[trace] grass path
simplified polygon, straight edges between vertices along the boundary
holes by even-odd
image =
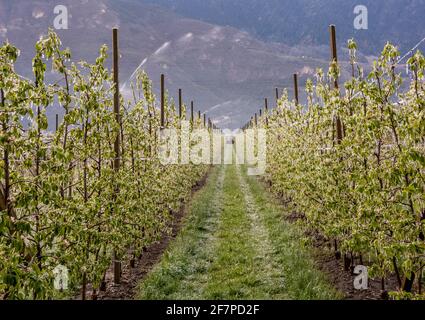
[[[301,243],[301,234],[297,227],[286,222],[282,218],[283,208],[267,192],[255,177],[248,177],[243,167],[231,165],[214,168],[204,188],[196,194],[189,207],[182,231],[164,255],[161,261],[140,285],[137,298],[143,299],[334,299],[339,297],[327,283],[322,274],[316,270],[307,250]]]

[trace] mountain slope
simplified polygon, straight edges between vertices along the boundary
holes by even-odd
[[[111,29],[115,26],[120,26],[121,80],[124,95],[129,93],[128,80],[137,68],[145,69],[153,80],[157,89],[161,72],[166,75],[166,85],[172,97],[176,97],[178,88],[183,88],[185,101],[195,100],[195,108],[208,112],[208,117],[215,120],[219,126],[233,128],[243,125],[263,104],[264,97],[274,97],[274,88],[292,87],[292,74],[297,72],[301,75],[300,84],[309,76],[313,74],[316,67],[327,67],[329,54],[327,46],[291,47],[277,43],[266,43],[253,37],[249,34],[231,27],[223,27],[183,17],[163,7],[146,4],[136,0],[61,0],[60,4],[68,6],[70,16],[69,30],[58,30],[65,46],[71,47],[74,61],[82,59],[92,61],[96,57],[99,47],[105,43],[111,46]],[[41,34],[45,33],[54,20],[53,7],[59,3],[54,0],[22,0],[18,2],[0,0],[0,40],[8,39],[20,48],[22,53],[17,68],[19,72],[31,77],[31,61],[34,51],[33,46]],[[272,107],[274,99],[270,99]]]
[[[336,24],[338,28],[338,37],[340,42],[344,42],[348,39],[354,37],[359,43],[360,49],[369,54],[377,55],[387,41],[397,44],[403,51],[407,50],[424,37],[425,23],[425,0],[364,0],[360,2],[355,0],[233,0],[133,0],[135,1],[144,1],[163,5],[183,15],[216,24],[233,26],[247,31],[263,40],[282,42],[290,45],[305,44],[322,45],[328,42],[327,24]],[[368,8],[369,30],[355,30],[353,24],[355,16],[354,11],[355,6],[362,4]]]

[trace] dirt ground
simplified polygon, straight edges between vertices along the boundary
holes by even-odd
[[[313,248],[313,257],[319,269],[325,274],[332,285],[340,292],[344,295],[344,299],[349,300],[383,300],[388,299],[388,292],[393,291],[397,291],[398,287],[396,276],[394,275],[384,279],[384,286],[385,290],[382,290],[382,279],[373,279],[369,277],[367,290],[358,290],[354,288],[354,280],[356,275],[352,273],[352,267],[349,272],[344,270],[344,262],[343,258],[337,259],[333,251],[332,244],[316,232],[310,231],[305,234],[312,240]],[[357,265],[362,264],[358,257],[354,257],[354,263],[351,265]],[[363,265],[367,265],[364,261]]]
[[[317,232],[311,230],[306,232],[306,236],[310,239],[313,247],[313,257],[317,266],[326,276],[331,284],[340,292],[344,295],[344,299],[349,300],[380,300],[388,298],[387,292],[397,290],[397,281],[395,275],[385,280],[385,291],[382,291],[382,286],[381,279],[368,279],[368,290],[355,290],[353,284],[355,276],[349,271],[344,270],[343,258],[337,259],[330,248],[332,244]],[[164,252],[168,247],[170,243],[177,235],[181,229],[183,220],[186,214],[186,209],[187,205],[183,205],[180,210],[173,215],[174,219],[170,223],[171,234],[164,233],[160,241],[146,248],[140,259],[136,259],[134,268],[130,267],[129,263],[122,266],[122,274],[121,283],[117,285],[113,283],[113,277],[112,266],[108,271],[106,275],[106,290],[99,292],[95,299],[102,300],[124,300],[133,299],[137,293],[137,286],[160,260]],[[293,212],[290,214],[285,214],[284,219],[292,223],[306,219],[304,214],[297,212]],[[192,188],[192,195],[204,186],[206,182],[208,174]],[[86,291],[88,299],[92,298],[91,289],[89,286]]]
[[[313,257],[318,267],[327,277],[330,282],[337,290],[343,294],[346,300],[381,300],[388,299],[388,292],[398,290],[398,283],[395,275],[388,278],[384,279],[384,286],[385,290],[382,290],[382,279],[368,279],[368,290],[356,290],[354,287],[354,280],[356,275],[352,273],[352,267],[349,272],[344,270],[344,262],[343,258],[337,259],[334,252],[332,243],[316,231],[310,229],[304,233],[310,240],[313,247]],[[301,220],[305,222],[306,218],[304,214],[296,212],[291,213],[283,218],[292,223]],[[354,257],[354,263],[351,265],[361,265],[359,257]],[[363,265],[367,265],[363,261]]]
[[[368,279],[368,290],[356,290],[354,287],[354,280],[356,276],[351,271],[345,271],[343,259],[336,259],[335,255],[332,249],[332,244],[315,230],[310,230],[305,232],[306,236],[310,239],[313,247],[313,257],[318,268],[325,274],[329,281],[338,291],[344,295],[344,299],[349,300],[383,300],[388,299],[388,292],[398,290],[398,284],[396,276],[394,275],[384,280],[384,284],[385,290],[382,290],[382,279]],[[292,224],[298,221],[306,221],[306,216],[302,213],[294,211],[284,215],[284,219]],[[270,189],[270,183],[262,180],[264,187]],[[288,203],[281,201],[282,206],[287,207]],[[360,264],[359,259],[355,259],[355,265]]]
[[[133,269],[128,262],[122,265],[121,284],[114,284],[112,265],[107,272],[105,277],[106,283],[106,289],[97,293],[97,296],[93,297],[91,286],[88,286],[86,295],[87,299],[98,300],[129,300],[133,299],[137,293],[137,287],[139,283],[160,260],[163,254],[168,247],[170,243],[178,234],[181,229],[183,221],[187,211],[187,204],[183,204],[179,211],[174,213],[172,221],[170,223],[169,227],[172,231],[169,233],[163,233],[160,241],[146,248],[140,258],[141,259],[136,259],[134,267]],[[192,196],[204,186],[207,180],[209,173],[207,173],[192,189]],[[76,298],[81,300],[81,294]]]

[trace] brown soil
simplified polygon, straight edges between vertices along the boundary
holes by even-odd
[[[344,295],[344,299],[349,300],[379,300],[388,299],[388,295],[387,292],[392,291],[396,291],[398,287],[397,281],[394,275],[386,279],[385,280],[385,292],[381,288],[381,279],[368,279],[368,290],[358,290],[354,289],[353,282],[356,275],[352,275],[350,271],[344,271],[343,259],[337,260],[333,254],[319,249],[314,255],[314,258],[319,268],[327,277],[332,285],[340,292]]]
[[[289,222],[295,222],[301,220],[307,220],[305,215],[306,214],[294,211],[288,215],[283,218]]]
[[[97,297],[93,297],[92,293],[92,289],[88,286],[86,295],[87,299],[105,300],[129,300],[133,299],[137,293],[137,287],[140,281],[144,279],[146,276],[159,261],[172,240],[175,239],[182,227],[184,218],[187,212],[186,208],[187,208],[188,203],[182,205],[179,211],[174,213],[172,221],[170,221],[169,228],[171,232],[164,232],[159,241],[146,248],[140,259],[136,259],[134,267],[133,269],[128,262],[122,265],[121,284],[114,284],[113,277],[113,270],[111,265],[105,276],[106,284],[106,290],[98,293]],[[209,173],[209,172],[194,186],[192,188],[192,196],[206,184]],[[81,300],[81,294],[76,298]]]
[[[344,299],[349,300],[383,300],[388,298],[388,292],[398,290],[398,282],[396,276],[393,275],[384,280],[385,291],[381,290],[382,286],[381,279],[368,279],[368,290],[355,290],[353,283],[356,276],[350,271],[345,271],[343,259],[337,259],[333,251],[333,247],[332,243],[317,231],[309,229],[304,234],[310,239],[313,250],[313,258],[318,268],[325,274],[329,281],[338,291],[344,295]],[[299,221],[305,221],[306,217],[304,213],[294,211],[284,215],[283,219],[291,223],[295,223]],[[283,207],[289,208],[288,203],[277,197],[277,199]],[[261,180],[265,188],[271,191],[269,182]],[[360,264],[359,259],[355,258],[354,266]],[[366,265],[365,260],[362,264]]]
[[[384,286],[385,290],[382,290],[382,286],[381,279],[368,279],[368,290],[356,290],[353,283],[356,275],[352,273],[352,267],[349,272],[344,270],[344,262],[343,258],[336,258],[334,251],[333,244],[325,237],[317,231],[310,229],[304,233],[311,241],[313,249],[313,257],[317,266],[327,277],[330,282],[338,291],[344,295],[344,299],[349,300],[381,300],[388,299],[388,292],[398,290],[398,283],[395,275],[389,277],[384,280]],[[305,220],[305,216],[301,214],[292,213],[284,219],[290,222],[294,222],[298,220]],[[359,257],[354,257],[354,266],[362,264]],[[367,266],[367,262],[363,261],[363,265]]]
[[[344,271],[343,259],[336,259],[332,249],[332,244],[324,237],[316,231],[310,230],[305,232],[306,236],[311,240],[313,249],[313,257],[319,270],[321,270],[327,277],[329,281],[338,291],[344,295],[344,299],[349,300],[381,300],[386,298],[387,291],[396,291],[398,287],[397,281],[395,275],[385,280],[385,287],[386,291],[381,290],[381,279],[368,279],[368,290],[355,290],[353,286],[355,275],[352,275],[350,271]],[[106,291],[100,292],[97,299],[102,300],[120,300],[133,299],[137,292],[137,286],[140,281],[144,279],[149,272],[160,260],[164,252],[168,247],[169,243],[175,238],[181,229],[183,220],[186,214],[186,205],[182,205],[181,209],[173,215],[174,219],[170,223],[171,233],[164,233],[160,241],[148,247],[140,259],[135,261],[135,267],[131,268],[129,264],[123,265],[122,273],[121,284],[117,285],[113,284],[113,274],[111,267],[106,274]],[[285,215],[284,219],[292,223],[306,219],[305,214],[294,211],[289,214]],[[200,182],[195,185],[192,189],[192,195],[202,188],[205,184],[208,176],[208,172]],[[91,298],[91,291],[88,287],[87,297]],[[287,203],[281,201],[283,206],[287,206]],[[357,258],[355,264],[359,264]],[[265,188],[270,188],[266,184]]]

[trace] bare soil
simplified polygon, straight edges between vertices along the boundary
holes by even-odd
[[[395,274],[383,280],[385,290],[382,290],[382,279],[368,279],[368,290],[356,290],[354,287],[354,280],[356,275],[352,274],[352,270],[348,271],[344,271],[344,263],[342,258],[337,259],[333,251],[333,244],[316,230],[308,229],[304,233],[311,241],[313,249],[313,258],[318,268],[325,274],[329,281],[339,292],[343,294],[345,300],[383,300],[388,299],[388,292],[398,290],[398,282]],[[285,213],[283,219],[291,223],[295,223],[299,221],[304,221],[307,219],[304,213],[295,211],[289,213]],[[270,190],[271,183],[264,180],[262,180],[264,187]],[[289,207],[287,201],[277,198],[283,207]],[[360,264],[359,258],[354,258],[354,265]],[[363,260],[363,265],[367,265]]]
[[[310,229],[304,233],[311,241],[313,252],[313,257],[319,270],[325,274],[329,281],[338,291],[344,295],[344,299],[349,300],[381,300],[389,298],[387,292],[398,290],[398,284],[395,275],[384,280],[385,290],[382,290],[382,279],[368,279],[368,290],[358,290],[354,289],[353,283],[355,276],[351,271],[344,271],[343,259],[337,259],[331,249],[333,245],[317,231]],[[106,290],[98,293],[95,299],[102,300],[126,300],[133,299],[137,293],[137,286],[160,260],[163,254],[168,247],[171,241],[175,239],[182,227],[184,218],[187,212],[187,204],[183,204],[180,210],[173,215],[173,219],[170,223],[171,233],[163,233],[160,241],[146,248],[140,259],[136,259],[134,268],[130,267],[129,263],[122,266],[122,272],[121,283],[118,285],[114,284],[112,266],[108,271],[106,275]],[[285,214],[283,218],[290,223],[295,223],[301,220],[303,221],[307,219],[303,213],[293,211],[289,214]],[[207,181],[208,173],[192,189],[192,195],[201,189]],[[88,287],[87,298],[92,297],[91,288]],[[283,206],[289,205],[281,200]],[[355,264],[359,264],[359,260],[355,259]],[[267,189],[269,185],[264,184]]]
[[[381,279],[368,279],[368,290],[355,290],[353,284],[355,277],[350,271],[344,271],[343,259],[337,260],[332,253],[326,253],[322,251],[318,250],[314,255],[314,258],[320,270],[325,274],[332,285],[340,292],[344,294],[344,300],[383,300],[388,299],[388,291],[397,291],[398,285],[395,276],[392,276],[384,280],[385,285],[385,289],[383,292],[381,285]]]
[[[173,214],[173,218],[169,225],[170,232],[164,232],[159,241],[146,248],[140,258],[135,261],[133,269],[128,262],[122,265],[121,284],[115,284],[113,280],[113,269],[111,265],[105,276],[106,283],[106,287],[104,291],[98,292],[96,296],[93,296],[91,286],[88,286],[86,295],[87,299],[100,300],[129,300],[134,299],[137,293],[137,287],[140,281],[144,279],[146,276],[159,261],[172,240],[175,239],[182,227],[185,215],[186,217],[188,203],[182,205],[179,211]],[[196,184],[192,188],[191,194],[192,196],[202,188],[206,184],[209,172]],[[81,300],[81,294],[76,298]]]
[[[393,275],[383,280],[368,278],[368,290],[358,290],[354,288],[354,280],[356,276],[353,272],[353,266],[361,264],[367,266],[365,261],[361,262],[359,257],[353,257],[353,262],[349,271],[344,271],[344,261],[342,257],[337,259],[333,248],[333,244],[325,237],[316,230],[308,229],[303,233],[310,239],[313,249],[313,257],[319,270],[321,270],[327,277],[329,281],[339,292],[343,294],[345,300],[384,300],[388,299],[388,292],[398,290],[397,276]],[[306,221],[306,216],[301,213],[293,212],[283,218],[292,224],[299,220]],[[384,291],[382,288],[382,281],[384,281]]]

